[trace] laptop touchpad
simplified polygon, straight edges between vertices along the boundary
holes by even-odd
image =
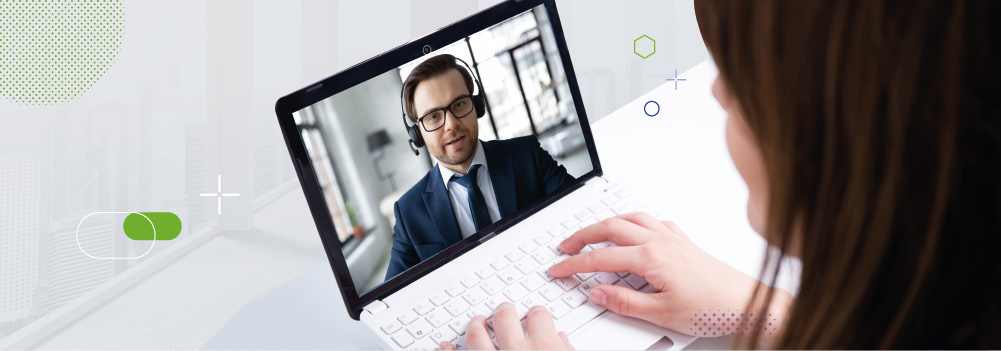
[[[607,311],[590,323],[572,333],[569,337],[571,343],[577,350],[644,350],[660,341],[665,336],[658,327],[646,321],[630,317],[621,316]],[[664,349],[671,347],[667,345]]]

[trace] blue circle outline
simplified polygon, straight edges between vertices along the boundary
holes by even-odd
[[[643,109],[645,114],[650,117],[653,117],[659,114],[660,108],[659,103],[656,102],[651,100],[644,104],[644,108]],[[656,112],[653,114],[648,114],[646,108],[649,103],[654,103],[657,107],[657,112]]]

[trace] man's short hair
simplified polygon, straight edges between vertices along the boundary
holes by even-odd
[[[412,123],[416,123],[419,117],[413,100],[417,85],[421,82],[438,76],[445,73],[450,69],[454,69],[458,70],[462,77],[470,94],[474,92],[474,82],[470,74],[464,67],[457,63],[456,59],[453,55],[447,54],[440,54],[424,61],[415,67],[410,73],[404,81],[403,85],[404,97],[404,104],[407,116]]]

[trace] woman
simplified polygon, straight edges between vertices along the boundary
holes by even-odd
[[[589,298],[610,310],[684,332],[690,315],[704,306],[764,311],[776,317],[778,338],[738,338],[738,347],[849,349],[900,348],[999,348],[1001,339],[993,336],[1001,325],[1001,118],[1001,32],[1001,2],[945,1],[888,2],[867,0],[811,1],[699,1],[695,7],[702,36],[720,72],[712,92],[728,114],[726,135],[729,151],[749,190],[748,219],[754,229],[783,254],[800,258],[803,263],[800,290],[796,297],[746,276],[698,249],[676,225],[641,214],[619,216],[582,229],[561,244],[562,251],[577,252],[587,243],[610,241],[619,245],[574,256],[550,268],[553,277],[567,277],[576,272],[627,271],[645,277],[655,288],[649,295],[605,284],[594,288]],[[530,312],[527,341],[511,308],[498,308],[494,323],[500,348],[572,348],[566,338],[552,327],[543,309]],[[470,348],[493,348],[481,317],[470,323],[466,339]]]

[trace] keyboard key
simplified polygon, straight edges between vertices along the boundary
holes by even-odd
[[[582,305],[588,301],[588,297],[579,291],[575,290],[563,295],[560,299],[570,307],[572,308],[576,308]]]
[[[614,284],[619,281],[620,278],[614,273],[600,272],[596,275],[595,279],[598,283],[603,284]]]
[[[396,318],[404,325],[408,325],[414,321],[418,318],[415,314],[407,312],[406,312]]]
[[[551,236],[555,238],[560,236],[565,233],[565,232],[564,228],[558,227],[553,227],[546,232]]]
[[[555,278],[548,274],[548,270],[546,269],[542,269],[537,272],[540,277],[547,282],[552,282]]]
[[[537,293],[531,293],[525,298],[521,300],[521,304],[525,307],[530,309],[532,306],[539,305],[544,305],[547,301]]]
[[[559,319],[571,312],[571,308],[564,303],[557,301],[546,305],[546,307],[552,315],[554,319]]]
[[[583,254],[585,253],[594,250],[590,247],[585,245],[579,252],[578,254]]]
[[[596,214],[606,209],[605,205],[604,205],[600,203],[596,203],[589,206],[588,205],[588,210],[591,212]]]
[[[474,306],[479,304],[485,300],[489,296],[485,292],[479,289],[473,289],[468,291],[462,295],[463,298],[469,305]]]
[[[462,285],[466,287],[467,288],[471,288],[475,286],[480,283],[480,280],[476,278],[472,277],[466,277],[461,280]]]
[[[414,308],[414,311],[418,313],[418,314],[422,316],[433,310],[435,308],[429,303],[422,303]]]
[[[586,220],[581,221],[581,226],[582,228],[585,227],[598,223],[598,220],[595,218],[593,217]]]
[[[428,339],[425,339],[418,341],[405,350],[408,351],[432,351],[437,350],[438,347],[439,346],[432,341]]]
[[[478,315],[485,316],[483,317],[489,318],[493,316],[493,309],[489,307],[485,304],[483,304],[472,308],[466,315],[470,318],[472,318]],[[465,322],[468,324],[468,321]],[[462,335],[462,333],[459,334]]]
[[[398,331],[402,328],[401,324],[396,322],[392,322],[381,327],[382,330],[388,335],[392,334]]]
[[[498,278],[502,281],[507,285],[511,285],[516,283],[524,275],[514,268],[510,268],[497,273]]]
[[[581,211],[574,215],[574,217],[578,220],[583,222],[583,221],[588,219],[592,217],[592,213],[585,211]]]
[[[551,241],[552,239],[553,238],[549,236],[544,234],[542,235],[536,236],[533,240],[535,243],[541,246]]]
[[[483,267],[475,272],[476,275],[481,279],[486,279],[495,274],[495,270],[489,267]]]
[[[576,275],[581,281],[585,281],[589,279],[595,275],[597,273],[591,272],[593,273],[577,273]]]
[[[563,253],[554,258],[551,264],[554,265],[566,259],[571,257],[572,256],[566,253]]]
[[[517,251],[514,251],[507,254],[505,254],[505,258],[509,261],[511,262],[515,262],[525,256],[521,253]]]
[[[503,290],[507,286],[502,282],[495,279],[484,281],[484,282],[480,284],[481,289],[489,295],[493,295]]]
[[[538,246],[530,242],[519,246],[519,249],[526,254],[529,254],[535,250]]]
[[[600,242],[602,243],[591,244],[587,245],[593,249],[597,249],[610,247],[612,244],[609,242]]]
[[[562,240],[557,241],[554,241],[548,245],[546,246],[557,255],[559,255],[563,253],[560,249],[560,244],[562,243]]]
[[[637,206],[627,201],[623,201],[622,203],[616,205],[618,206],[612,209],[614,213],[619,215],[627,213],[631,213],[635,211],[633,211]]]
[[[485,303],[485,305],[493,311],[494,310],[502,303],[505,302],[510,302],[501,296],[496,296],[498,297],[492,297],[488,299]]]
[[[431,337],[434,342],[439,344],[443,341],[448,341],[450,342],[456,338],[458,334],[452,330],[447,328],[437,329],[431,336]]]
[[[461,333],[460,336],[456,338],[456,340],[452,342],[453,344],[456,348],[456,350],[468,350],[467,346],[465,342],[465,338]]]
[[[570,291],[580,285],[581,281],[577,278],[573,276],[568,277],[560,279],[553,280],[565,291]]]
[[[538,250],[530,256],[534,259],[540,264],[544,264],[548,262],[553,259],[556,255],[552,252],[548,250]]]
[[[647,281],[642,277],[636,275],[632,275],[630,276],[625,278],[625,280],[632,288],[637,290],[641,288],[647,284]]]
[[[640,292],[647,293],[652,293],[653,291],[653,286],[649,284],[647,284],[647,285],[640,289],[639,290]]]
[[[442,306],[445,302],[449,301],[449,297],[443,293],[439,293],[434,295],[429,300],[436,306]]]
[[[511,301],[519,301],[523,298],[528,295],[528,291],[523,287],[519,285],[515,285],[504,291],[504,295]]]
[[[587,296],[589,296],[590,291],[596,286],[599,284],[593,278],[582,283],[578,288],[579,291]]]
[[[530,274],[525,279],[521,280],[521,285],[530,291],[535,291],[542,287],[546,282],[539,276],[535,274]]]
[[[410,345],[414,342],[414,338],[408,334],[402,333],[392,337],[393,340],[401,347],[406,347]]]
[[[419,320],[406,328],[407,332],[409,332],[413,337],[417,339],[421,339],[433,331],[434,329],[428,321],[424,320]]]
[[[462,286],[461,286],[457,284],[452,286],[451,286],[445,290],[447,294],[451,296],[452,297],[457,297],[462,294],[465,290]]]
[[[524,306],[523,304],[517,303],[515,304],[516,310],[516,312],[518,316],[519,320],[524,320],[529,312],[529,308]],[[526,330],[524,321],[522,324],[523,331]]]
[[[606,209],[594,215],[600,221],[602,221],[608,218],[614,217],[616,215],[615,214],[612,210]]]
[[[620,189],[614,193],[619,199],[625,198],[631,195],[631,192],[626,189]]]
[[[620,277],[624,278],[630,274],[631,273],[625,272],[618,272],[614,274],[618,275]]]
[[[495,270],[499,271],[509,266],[511,264],[506,260],[496,260],[490,264]]]
[[[524,274],[528,274],[534,271],[538,268],[538,264],[537,264],[532,260],[525,259],[517,262],[514,267]]]
[[[578,221],[575,219],[571,218],[562,222],[561,223],[562,226],[569,230],[578,224]]]
[[[439,311],[434,311],[428,314],[425,318],[434,328],[438,328],[444,325],[453,318],[450,315],[441,310],[437,310]]]
[[[457,317],[461,315],[465,312],[469,310],[470,305],[465,302],[461,300],[456,299],[449,302],[442,307],[453,316]]]
[[[620,200],[617,198],[613,196],[609,196],[601,200],[603,204],[607,206],[611,206]]]
[[[550,283],[539,289],[538,293],[549,301],[556,301],[559,297],[563,295],[564,291],[560,287],[552,283]]]

